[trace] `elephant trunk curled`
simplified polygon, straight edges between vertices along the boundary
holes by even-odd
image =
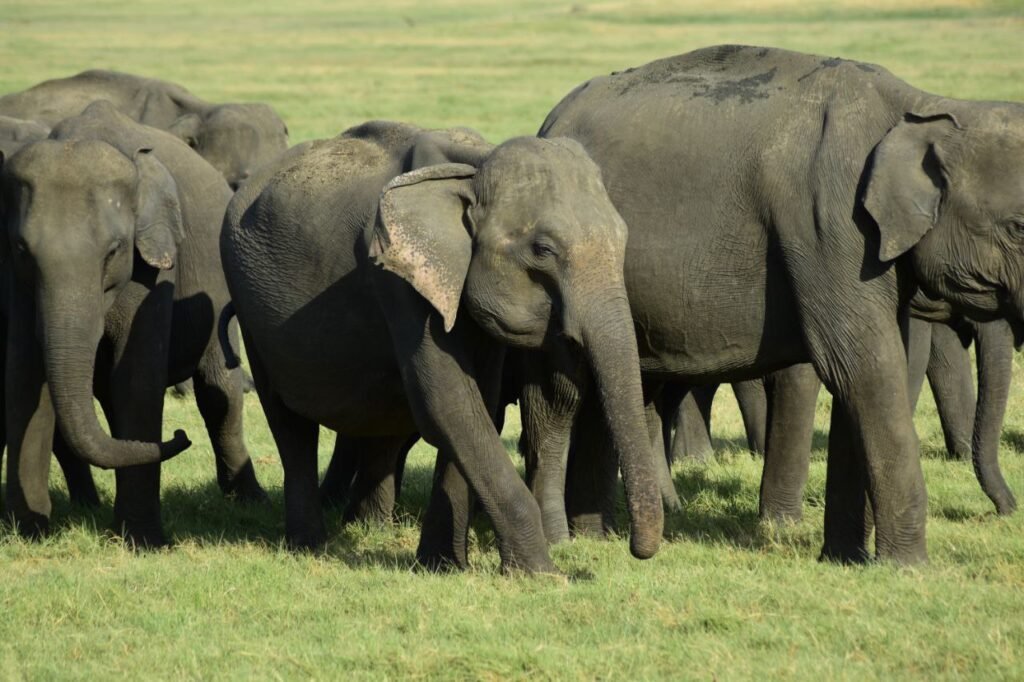
[[[189,443],[183,431],[177,431],[173,440],[163,443],[153,443],[114,439],[104,432],[99,423],[93,403],[93,383],[94,361],[102,330],[102,318],[91,317],[86,311],[101,309],[101,302],[78,290],[62,287],[58,289],[43,289],[40,296],[41,328],[46,372],[57,424],[69,445],[84,461],[102,468],[114,468],[155,463],[171,458],[188,447]]]
[[[580,319],[581,339],[593,373],[595,386],[606,417],[625,486],[631,525],[631,553],[639,559],[650,558],[658,551],[664,524],[662,502],[644,410],[636,337],[625,290],[620,284],[601,295],[584,297],[591,302]]]

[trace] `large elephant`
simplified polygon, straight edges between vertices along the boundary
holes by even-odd
[[[396,459],[415,433],[439,448],[434,487],[416,556],[425,566],[465,566],[469,514],[474,493],[494,524],[503,568],[553,571],[537,505],[513,467],[494,428],[505,345],[545,350],[548,355],[583,359],[595,377],[624,476],[632,521],[631,551],[642,559],[656,553],[663,520],[645,428],[635,337],[621,274],[627,229],[604,191],[598,170],[575,141],[519,138],[494,147],[465,130],[424,131],[402,123],[370,122],[280,160],[272,177],[245,183],[228,208],[222,240],[223,259],[257,389],[285,468],[286,538],[295,547],[316,547],[326,539],[317,490],[317,424],[336,430],[360,448],[360,474],[389,487]]]
[[[0,114],[35,121],[52,127],[65,118],[79,114],[92,102],[101,99],[109,101],[122,113],[141,123],[171,132],[191,146],[224,176],[233,190],[258,167],[268,162],[287,148],[288,132],[286,125],[269,105],[258,103],[233,103],[215,104],[204,101],[180,85],[162,80],[113,71],[89,70],[69,77],[45,81],[25,90],[0,97]]]
[[[10,320],[6,334],[6,437],[9,451],[6,507],[24,533],[36,534],[47,528],[50,512],[48,478],[51,444],[61,453],[63,443],[89,463],[118,469],[114,523],[137,545],[163,544],[159,503],[159,462],[183,450],[189,443],[181,430],[171,442],[160,443],[165,386],[194,376],[197,401],[213,443],[221,489],[245,499],[264,499],[243,440],[241,371],[227,371],[216,329],[229,299],[219,257],[220,226],[231,192],[217,172],[172,135],[131,121],[102,100],[56,126],[49,138],[28,144],[3,164],[2,191],[6,233],[1,238],[5,295],[2,308]],[[94,391],[105,411],[113,437],[103,432],[93,407]]]
[[[926,560],[926,497],[911,414],[904,343],[910,298],[918,287],[981,318],[1010,317],[1019,324],[1024,312],[1024,195],[1024,107],[1012,103],[958,101],[921,92],[875,65],[759,47],[717,46],[666,59],[582,84],[558,104],[541,127],[541,136],[567,136],[580,142],[600,168],[611,199],[629,226],[625,271],[648,400],[665,381],[704,382],[753,378],[801,362],[811,362],[834,397],[828,460],[823,559],[863,562],[873,526],[877,557],[906,563]],[[570,515],[585,523],[610,495],[569,488]],[[607,460],[600,438],[593,438],[597,458]],[[604,490],[614,485],[614,475],[603,477]]]
[[[945,302],[931,300],[919,292],[911,302],[911,320],[907,346],[911,410],[913,414],[926,376],[931,384],[948,454],[952,459],[971,459],[979,483],[1001,516],[1016,510],[1016,501],[999,468],[998,447],[1009,392],[1015,339],[1009,324],[1004,319],[981,323],[956,315]],[[821,383],[810,364],[798,364],[758,379],[734,384],[737,401],[743,414],[750,449],[767,457],[761,488],[760,511],[763,518],[784,522],[800,519],[813,433],[814,412]],[[676,386],[662,392],[665,430],[673,421],[678,426],[666,459],[705,454],[701,446],[710,440],[710,407],[718,386],[713,384],[684,393],[699,410],[694,410]],[[977,350],[978,396],[976,400],[967,348],[973,341]]]

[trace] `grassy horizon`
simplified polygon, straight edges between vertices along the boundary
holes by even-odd
[[[406,678],[676,679],[846,678],[1024,678],[1024,524],[1021,514],[997,519],[966,462],[947,462],[933,402],[926,390],[916,416],[929,497],[929,565],[906,569],[885,565],[845,567],[819,563],[829,400],[821,397],[803,522],[782,529],[756,521],[760,462],[746,452],[739,413],[727,390],[714,407],[715,459],[705,467],[685,463],[673,471],[685,510],[667,521],[667,540],[654,560],[633,561],[625,540],[580,539],[551,549],[567,579],[503,577],[487,523],[477,524],[468,573],[435,576],[415,569],[413,558],[431,477],[433,451],[420,443],[410,458],[399,523],[390,528],[342,527],[338,512],[328,514],[330,541],[322,555],[295,555],[283,549],[282,470],[256,396],[246,400],[246,435],[258,475],[273,499],[271,509],[243,509],[219,497],[208,438],[192,399],[167,398],[165,431],[186,428],[195,445],[163,468],[163,518],[174,547],[135,555],[109,534],[114,475],[96,471],[104,506],[94,514],[70,507],[60,475],[51,475],[54,533],[34,543],[0,530],[0,679],[191,678],[235,679]],[[950,0],[765,0],[594,2],[381,0],[375,4],[301,0],[286,5],[268,2],[0,0],[0,94],[89,68],[114,68],[173,80],[212,101],[261,100],[273,104],[289,125],[293,142],[329,136],[370,118],[408,120],[427,127],[470,125],[493,141],[534,133],[551,107],[574,86],[592,76],[719,42],[772,45],[878,63],[915,86],[946,96],[1024,101],[1024,11],[1018,1]],[[1007,482],[1024,496],[1024,371],[1018,359],[1000,453]],[[520,426],[514,411],[502,436],[512,457]],[[334,438],[322,431],[321,467],[328,462]]]

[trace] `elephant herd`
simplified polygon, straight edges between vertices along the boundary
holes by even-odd
[[[1002,514],[1016,507],[998,467],[997,449],[1014,347],[1024,338],[1024,104],[949,99],[919,91],[876,65],[760,47],[716,46],[588,80],[555,105],[535,135],[494,145],[469,128],[426,130],[404,122],[370,121],[330,138],[287,147],[288,128],[266,104],[209,104],[176,84],[114,72],[90,71],[0,97],[0,259],[4,334],[4,440],[8,455],[4,508],[22,534],[37,535],[48,529],[50,453],[63,467],[72,499],[97,502],[88,465],[116,468],[115,525],[129,542],[161,545],[160,463],[190,446],[183,431],[162,442],[164,388],[190,378],[213,445],[221,491],[245,502],[267,503],[243,442],[238,331],[284,470],[285,536],[291,547],[315,549],[326,541],[323,504],[344,502],[346,519],[390,519],[408,450],[421,437],[438,451],[416,559],[428,568],[466,567],[470,518],[481,508],[493,522],[503,570],[554,572],[548,544],[613,529],[620,472],[625,489],[631,554],[648,559],[660,548],[665,512],[680,509],[670,471],[671,453],[706,448],[708,404],[718,383],[735,382],[752,441],[765,452],[760,515],[777,521],[800,517],[816,395],[822,382],[832,395],[822,559],[860,563],[872,557],[903,563],[926,561],[926,495],[912,413],[927,367],[940,407],[949,395],[947,441],[956,453],[971,452],[980,481]],[[520,402],[525,482],[498,437],[508,403]],[[338,433],[334,455],[323,481],[318,480],[317,444],[320,425]],[[964,346],[973,338],[979,350],[977,417],[962,424],[976,410]],[[108,419],[108,436],[92,408],[95,395]]]

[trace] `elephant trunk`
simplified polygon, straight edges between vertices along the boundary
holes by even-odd
[[[631,523],[631,553],[639,559],[649,558],[657,552],[662,536],[664,520],[661,496],[644,408],[637,345],[633,323],[624,287],[620,285],[602,295],[587,297],[591,304],[580,320],[580,337],[591,367],[600,401],[607,420],[625,486]]]
[[[978,396],[972,441],[972,458],[976,475],[983,490],[995,505],[998,513],[1004,515],[1012,513],[1016,508],[1016,501],[1001,473],[998,460],[998,448],[1011,381],[1013,345],[1013,334],[1009,324],[1002,319],[991,322],[977,324],[976,349],[978,369]]]
[[[44,352],[44,362],[57,423],[68,444],[84,461],[101,468],[113,468],[156,463],[169,459],[189,447],[190,443],[183,431],[176,431],[174,439],[163,443],[152,443],[115,439],[106,434],[100,426],[93,403],[93,376],[95,356],[102,332],[102,318],[88,311],[102,310],[102,302],[69,287],[62,287],[56,290],[42,290],[39,301],[40,323]]]

